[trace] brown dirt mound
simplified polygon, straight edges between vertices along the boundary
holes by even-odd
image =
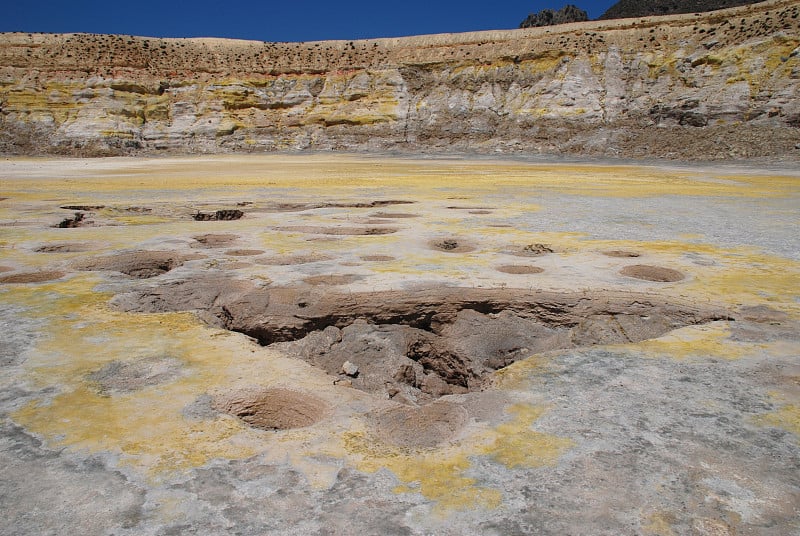
[[[14,269],[14,268],[6,266],[0,266],[0,273],[4,272],[13,271]]]
[[[668,268],[645,265],[634,265],[623,268],[620,272],[622,275],[643,280],[659,282],[674,282],[682,280],[685,278],[684,274],[676,270]]]
[[[451,253],[462,253],[474,251],[475,247],[462,239],[453,237],[436,239],[429,242],[429,246],[433,249],[439,251]]]
[[[263,250],[243,249],[236,249],[232,250],[229,250],[225,252],[226,255],[233,256],[253,256],[263,254],[264,252]]]
[[[388,255],[365,255],[360,258],[365,261],[378,262],[387,262],[396,260],[396,258]]]
[[[88,380],[96,385],[101,395],[109,395],[115,393],[123,393],[137,391],[155,385],[165,383],[179,376],[182,368],[182,362],[176,358],[168,357],[152,357],[133,361],[113,361],[87,376]]]
[[[271,389],[247,389],[217,397],[213,401],[214,408],[225,413],[238,417],[252,427],[267,430],[285,430],[305,427],[316,423],[324,417],[328,409],[327,403],[310,394],[279,388]]]
[[[635,258],[640,257],[640,253],[632,251],[624,250],[610,250],[602,252],[605,256],[613,257],[618,258]]]
[[[257,259],[255,262],[262,265],[273,266],[285,266],[305,264],[328,261],[333,259],[327,255],[315,253],[309,253],[307,254],[287,255],[264,258]]]
[[[496,269],[501,272],[511,274],[521,275],[528,274],[536,274],[541,273],[545,270],[539,267],[526,265],[505,265],[497,268]]]
[[[401,447],[412,448],[432,448],[452,439],[461,431],[468,421],[468,412],[460,406],[453,403],[442,401],[437,401],[422,407],[399,406],[376,414],[371,418],[373,430],[380,439]]]
[[[58,271],[42,271],[38,272],[21,273],[5,276],[0,278],[0,283],[18,284],[31,283],[36,283],[50,281],[64,277],[66,273]]]
[[[57,253],[80,252],[90,251],[91,245],[83,243],[61,243],[59,244],[46,244],[34,249],[35,252],[46,253]]]
[[[121,272],[132,277],[143,279],[159,276],[183,264],[184,261],[203,257],[179,255],[168,251],[132,251],[134,252],[117,253],[111,256],[101,257],[87,260],[76,264],[76,269],[90,271],[100,271],[104,270]]]
[[[360,276],[349,274],[343,275],[323,275],[311,276],[303,279],[304,282],[311,285],[343,285],[351,283],[361,278]]]
[[[228,246],[234,242],[239,238],[237,235],[229,234],[205,234],[193,237],[198,243],[197,245],[193,245],[193,247],[219,248]]]
[[[277,230],[287,232],[293,232],[339,236],[370,236],[391,234],[397,232],[398,228],[386,227],[335,227],[313,226],[288,226],[277,228]]]

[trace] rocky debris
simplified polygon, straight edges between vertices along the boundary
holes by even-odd
[[[73,218],[66,218],[59,223],[53,226],[56,228],[75,228],[80,226],[84,224],[85,220],[85,214],[81,212],[76,212]]]
[[[587,12],[573,5],[569,4],[558,10],[545,9],[537,13],[531,13],[520,23],[519,28],[527,28],[557,25],[575,22],[589,21]]]
[[[481,388],[491,372],[534,354],[555,349],[633,342],[660,336],[676,328],[730,317],[727,313],[711,308],[667,301],[653,296],[633,293],[557,293],[515,289],[484,289],[450,288],[403,291],[344,293],[293,288],[256,288],[249,282],[210,277],[205,279],[171,283],[119,296],[113,302],[122,309],[147,312],[199,310],[205,320],[252,337],[264,345],[273,345],[284,353],[298,357],[334,376],[342,374],[344,361],[357,367],[358,375],[351,378],[352,387],[408,403],[424,403],[448,394],[463,393]]]
[[[649,281],[660,282],[675,282],[683,280],[686,277],[680,272],[673,269],[663,267],[644,265],[634,265],[623,268],[619,274],[630,277]]]
[[[266,389],[250,388],[219,394],[213,398],[213,407],[217,410],[237,417],[253,427],[265,430],[285,430],[305,427],[314,424],[323,418],[328,410],[328,405],[321,399],[311,394],[282,388],[272,388]]]
[[[196,221],[228,221],[237,220],[243,217],[244,213],[240,210],[236,209],[225,209],[223,210],[218,210],[213,213],[203,213],[199,211],[191,216]]]
[[[667,119],[672,119],[678,122],[679,125],[687,125],[695,127],[705,127],[708,123],[708,115],[696,110],[700,103],[694,99],[683,103],[678,106],[670,106],[661,104],[655,106],[650,109],[650,114],[656,123],[660,124]]]
[[[357,376],[359,371],[358,366],[353,363],[349,361],[345,361],[342,365],[341,370],[341,374],[353,377]]]
[[[98,257],[81,261],[75,264],[76,269],[88,271],[115,271],[140,279],[155,277],[170,271],[177,267],[182,265],[185,261],[198,259],[203,257],[198,255],[183,255],[168,251],[131,251],[118,253],[110,256]]]

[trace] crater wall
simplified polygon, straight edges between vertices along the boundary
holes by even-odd
[[[116,35],[0,33],[0,151],[9,154],[96,155],[296,150],[405,151],[550,154],[701,159],[772,157],[800,160],[800,1],[776,0],[711,13],[579,23],[543,28],[353,41],[279,43],[210,39],[159,39]]]

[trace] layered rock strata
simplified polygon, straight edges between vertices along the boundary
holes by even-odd
[[[160,39],[113,35],[0,34],[0,151],[15,154],[58,154],[79,155],[295,150],[426,151],[511,152],[639,157],[715,158],[748,157],[800,158],[800,1],[776,0],[711,13],[569,24],[556,27],[355,41],[277,43],[208,39]]]

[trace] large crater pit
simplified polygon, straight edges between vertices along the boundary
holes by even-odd
[[[243,281],[197,278],[116,297],[117,306],[126,310],[151,312],[196,309],[205,320],[249,336],[284,353],[300,358],[361,390],[409,404],[424,404],[445,395],[482,389],[494,371],[541,352],[603,344],[623,344],[658,337],[680,327],[731,318],[722,310],[665,299],[654,295],[623,292],[549,292],[520,289],[479,289],[450,287],[409,291],[384,291],[351,293],[319,288],[256,288]]]

